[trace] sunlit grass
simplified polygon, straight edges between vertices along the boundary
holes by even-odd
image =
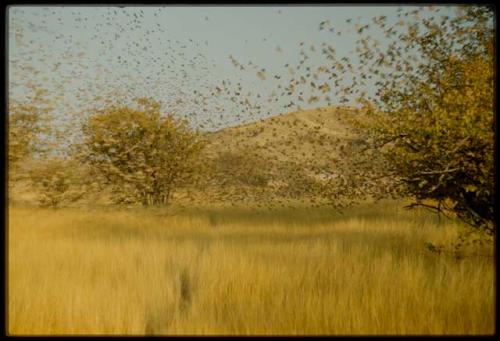
[[[460,226],[450,220],[439,223],[434,216],[418,211],[406,211],[392,204],[360,207],[340,215],[327,210],[293,210],[257,211],[241,209],[144,209],[122,210],[98,209],[65,209],[57,210],[9,207],[8,262],[8,329],[11,334],[302,334],[494,334],[495,309],[494,262],[492,257],[472,254],[457,260],[451,253],[434,254],[424,248],[427,241],[451,245]]]

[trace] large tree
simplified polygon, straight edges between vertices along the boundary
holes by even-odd
[[[189,181],[196,173],[197,156],[203,145],[200,135],[189,128],[186,122],[175,118],[172,114],[161,114],[161,104],[148,99],[137,99],[137,107],[114,105],[94,112],[83,126],[84,140],[80,154],[112,190],[115,203],[134,203],[139,202],[145,205],[167,204],[171,198],[175,189]]]
[[[494,148],[495,126],[494,86],[495,40],[492,9],[484,6],[466,6],[461,8],[455,17],[443,17],[441,21],[424,19],[417,23],[408,24],[406,32],[401,33],[385,52],[375,51],[366,43],[359,48],[363,63],[370,71],[362,70],[372,75],[376,71],[378,75],[378,93],[358,123],[367,141],[384,153],[389,166],[385,174],[396,180],[395,184],[404,185],[405,191],[416,199],[414,205],[423,205],[440,212],[454,215],[473,226],[494,233],[494,200],[495,196],[494,177]]]

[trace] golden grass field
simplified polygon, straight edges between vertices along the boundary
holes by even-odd
[[[423,211],[401,209],[401,204],[384,203],[354,208],[340,215],[325,209],[306,209],[266,211],[253,211],[242,209],[143,209],[69,208],[56,210],[27,207],[8,207],[8,332],[13,335],[52,334],[259,334],[318,334],[341,335],[393,334],[490,334],[495,333],[495,258],[474,251],[459,260],[445,252],[438,255],[427,250],[426,241],[451,245],[461,225],[450,221],[438,222],[435,216]]]

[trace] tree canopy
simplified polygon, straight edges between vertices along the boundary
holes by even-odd
[[[386,174],[398,180],[393,183],[404,184],[405,192],[417,199],[413,205],[422,205],[440,212],[453,214],[475,227],[485,228],[489,232],[494,232],[494,148],[495,126],[494,85],[494,32],[492,24],[492,10],[488,7],[466,6],[456,18],[439,23],[429,20],[423,20],[423,30],[415,25],[409,26],[407,32],[398,37],[400,41],[399,45],[394,45],[382,56],[391,61],[397,68],[380,82],[377,100],[365,106],[367,113],[358,123],[372,147],[379,148],[385,146],[384,154],[390,166]],[[410,59],[405,51],[415,57]]]
[[[190,129],[186,121],[175,118],[171,115],[161,113],[161,103],[143,98],[137,100],[137,108],[122,106],[112,106],[98,110],[91,116],[83,127],[84,138],[83,147],[80,151],[81,157],[93,167],[102,178],[106,184],[112,187],[114,201],[118,203],[132,203],[139,202],[145,205],[155,205],[168,203],[175,189],[196,175],[195,158],[204,145],[198,133]]]

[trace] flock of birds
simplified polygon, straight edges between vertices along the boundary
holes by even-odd
[[[202,48],[209,46],[209,41],[197,41],[192,38],[180,40],[170,36],[168,24],[159,19],[169,7],[160,7],[147,9],[149,17],[141,7],[102,7],[91,17],[77,7],[57,8],[32,8],[31,16],[22,15],[25,9],[14,7],[11,15],[9,31],[16,44],[15,52],[9,54],[9,79],[12,92],[17,88],[46,88],[60,112],[72,113],[67,120],[74,121],[100,103],[108,103],[121,99],[124,103],[135,97],[153,97],[165,103],[166,110],[185,117],[196,127],[203,130],[216,130],[224,126],[241,124],[285,112],[299,110],[316,105],[344,104],[367,95],[367,91],[374,83],[371,72],[359,72],[359,66],[363,67],[363,60],[357,56],[337,55],[337,49],[333,42],[323,42],[319,47],[302,41],[297,45],[298,61],[295,65],[285,60],[281,71],[259,66],[250,60],[246,63],[238,61],[233,55],[229,55],[229,60],[235,68],[235,76],[240,72],[240,78],[235,77],[220,79],[214,73],[220,62],[207,57]],[[343,34],[330,19],[319,23],[318,29],[339,36]],[[385,27],[388,17],[382,16],[372,19],[389,36],[395,34],[394,26]],[[369,46],[369,38],[362,38],[360,43],[366,48],[381,54],[376,40]],[[370,24],[356,24],[352,26],[359,35],[369,30]],[[29,39],[28,31],[44,36],[44,40]],[[279,45],[275,51],[288,58]],[[397,17],[409,16],[400,9]],[[249,84],[252,72],[257,83]],[[202,19],[214,24],[206,14]],[[379,70],[384,66],[383,61],[378,61]],[[353,24],[349,18],[346,23]],[[87,33],[86,39],[80,39]]]
[[[78,125],[97,107],[112,104],[131,104],[134,98],[151,97],[162,102],[165,110],[187,119],[193,127],[206,131],[215,131],[225,127],[259,120],[278,114],[320,106],[353,103],[377,102],[376,94],[370,94],[370,89],[384,84],[384,78],[392,72],[407,72],[416,61],[402,56],[401,48],[397,43],[401,30],[407,23],[404,19],[413,16],[413,22],[418,21],[422,9],[405,12],[399,8],[395,24],[385,15],[375,17],[367,24],[366,18],[347,19],[346,24],[353,28],[344,32],[331,20],[320,21],[316,30],[327,32],[333,37],[353,33],[358,35],[356,50],[346,54],[332,40],[316,45],[306,41],[298,42],[295,56],[285,53],[279,45],[273,51],[284,58],[281,71],[261,66],[250,60],[243,62],[230,53],[227,60],[233,65],[232,77],[221,77],[216,72],[221,62],[207,57],[206,50],[211,43],[207,40],[186,39],[170,36],[168,23],[163,23],[160,19],[168,7],[148,8],[148,17],[141,7],[104,7],[96,9],[92,17],[77,7],[57,8],[33,8],[29,10],[13,7],[10,13],[9,31],[11,48],[9,54],[9,95],[11,99],[25,98],[32,101],[42,88],[58,117],[59,127],[67,126],[66,136],[78,136]],[[216,24],[208,15],[201,15],[202,20],[211,24]],[[271,130],[275,120],[267,120]],[[431,8],[430,12],[439,12],[440,8]],[[386,37],[386,42],[380,42],[377,38]],[[296,57],[297,62],[289,61]]]

